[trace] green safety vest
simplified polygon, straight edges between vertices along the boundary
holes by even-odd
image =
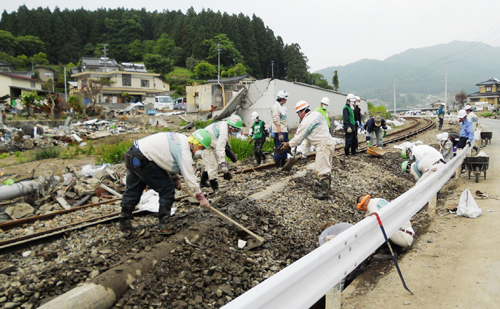
[[[331,125],[329,117],[325,116],[328,114],[328,110],[323,109],[321,105],[314,111],[316,111],[322,114],[325,119],[327,123],[329,128],[331,128]]]
[[[261,139],[264,133],[264,121],[260,120],[258,123],[254,123],[252,126],[253,139]]]

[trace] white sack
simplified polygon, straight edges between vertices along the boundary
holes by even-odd
[[[458,216],[462,216],[470,218],[475,218],[479,217],[482,213],[482,211],[478,206],[474,199],[470,190],[466,189],[461,195],[459,203],[457,207],[457,214]]]
[[[158,194],[155,190],[151,189],[142,194],[140,201],[138,205],[139,210],[145,210],[151,212],[158,213],[159,211],[159,196]],[[175,213],[177,209],[176,207],[172,207],[171,210],[171,217]]]

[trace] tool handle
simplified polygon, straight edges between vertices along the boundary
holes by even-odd
[[[250,235],[254,237],[261,242],[264,242],[264,239],[261,237],[252,232],[240,224],[236,222],[232,219],[223,213],[216,209],[210,205],[209,204],[209,208],[220,216],[225,219],[229,222],[235,225],[241,229],[246,232]],[[196,198],[196,196],[185,188],[182,188],[182,190],[192,197],[195,198]]]

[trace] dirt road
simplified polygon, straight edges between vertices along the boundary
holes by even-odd
[[[500,308],[500,234],[500,189],[498,183],[500,179],[500,120],[481,120],[483,131],[493,132],[492,144],[482,149],[491,157],[486,181],[481,177],[478,183],[468,178],[465,172],[458,180],[454,194],[445,201],[440,200],[438,204],[438,212],[427,234],[421,235],[413,245],[411,251],[398,259],[401,270],[408,286],[415,295],[411,295],[403,288],[395,267],[378,281],[375,286],[366,286],[362,280],[349,286],[342,294],[342,308],[349,308]],[[483,212],[481,216],[475,219],[463,218],[449,213],[445,205],[458,204],[461,193],[468,188],[473,192],[478,190],[497,199],[481,199],[476,197],[476,201]]]

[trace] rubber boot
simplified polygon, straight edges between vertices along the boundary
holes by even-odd
[[[287,159],[282,159],[280,164],[282,168],[283,167],[284,167],[287,161]]]
[[[330,184],[329,179],[325,178],[320,180],[321,185],[321,189],[323,192],[323,193],[327,194],[329,192],[330,188]]]
[[[201,176],[200,185],[202,187],[210,187],[210,184],[208,182],[209,177],[207,172],[205,171],[204,171]]]
[[[162,215],[164,216],[159,216],[159,230],[162,231],[167,231],[169,226],[169,222],[168,224],[169,218],[171,216],[167,215]]]
[[[262,157],[262,164],[266,164],[266,157],[264,154]]]
[[[218,184],[217,179],[214,179],[210,180],[210,185],[213,191],[217,191],[219,187]]]
[[[279,160],[275,160],[275,166],[278,170],[281,166],[281,160],[277,159]]]
[[[133,227],[131,223],[131,215],[127,213],[123,212],[121,212],[119,219],[119,227],[122,232],[131,231],[133,230]]]

